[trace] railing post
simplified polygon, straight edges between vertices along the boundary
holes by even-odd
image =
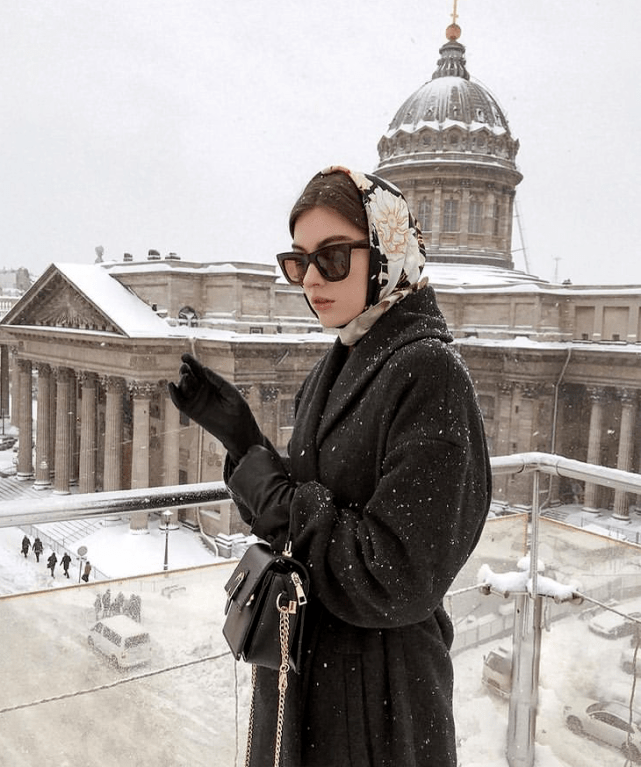
[[[534,767],[534,747],[538,698],[541,635],[543,608],[542,597],[538,596],[537,577],[539,524],[539,495],[540,473],[537,469],[533,475],[533,498],[531,523],[530,570],[531,594],[520,594],[515,599],[512,672],[512,687],[510,697],[506,756],[510,767]]]

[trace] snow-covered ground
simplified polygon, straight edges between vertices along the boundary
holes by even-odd
[[[233,662],[221,633],[225,583],[236,562],[219,561],[194,533],[182,528],[169,532],[169,572],[162,572],[166,536],[152,517],[149,535],[131,535],[126,522],[107,525],[73,546],[86,545],[90,561],[114,579],[78,584],[78,561],[73,562],[69,581],[57,566],[54,579],[46,568],[47,549],[38,564],[31,553],[26,560],[20,553],[21,529],[0,527],[0,595],[0,680],[0,767],[31,767],[50,762],[63,767],[81,764],[90,767],[236,767],[243,764],[249,687],[248,667]],[[543,637],[535,767],[598,767],[627,764],[619,751],[575,735],[564,726],[563,709],[566,704],[579,705],[584,698],[629,701],[634,679],[620,668],[620,655],[629,645],[629,638],[603,639],[591,633],[578,608],[560,620],[550,621]],[[505,754],[509,703],[488,693],[481,683],[484,656],[493,648],[511,643],[508,635],[455,654],[455,701],[460,767],[509,767]],[[137,594],[142,600],[142,624],[152,638],[152,662],[146,667],[124,671],[112,667],[87,645],[88,632],[96,619],[95,602],[109,587],[112,596]],[[474,582],[481,562],[488,561],[498,573],[497,558],[515,562],[524,536],[515,522],[495,526],[474,557],[468,581]],[[451,600],[450,608],[459,627],[509,607],[509,600],[482,596],[476,590]],[[610,569],[610,559],[583,566],[604,577]]]
[[[46,591],[0,599],[0,621],[3,651],[0,660],[0,765],[34,767],[52,758],[62,767],[80,764],[92,766],[230,767],[242,764],[249,685],[248,667],[233,662],[222,637],[223,587],[234,562],[102,583],[66,584],[62,578],[45,584]],[[599,767],[625,764],[621,753],[571,734],[563,724],[563,705],[585,698],[616,697],[624,701],[630,695],[631,678],[619,666],[619,657],[630,639],[605,640],[588,632],[587,623],[573,615],[553,623],[543,638],[540,699],[537,727],[536,767]],[[460,767],[509,767],[505,754],[509,704],[487,693],[480,682],[484,656],[493,647],[511,642],[508,636],[455,655],[457,725]],[[153,659],[148,668],[117,671],[87,646],[87,635],[96,617],[94,606],[96,595],[103,594],[108,584],[112,595],[137,593],[142,599],[142,623],[152,637]],[[36,569],[17,552],[20,531],[3,530],[0,561],[11,560],[15,573]]]

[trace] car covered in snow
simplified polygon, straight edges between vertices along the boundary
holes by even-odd
[[[123,668],[141,665],[151,661],[151,646],[149,634],[142,628],[140,624],[129,617],[124,615],[116,615],[98,621],[92,628],[88,636],[88,642],[89,646],[101,652],[114,666]]]
[[[609,639],[613,639],[629,635],[634,633],[636,628],[639,624],[634,621],[641,620],[641,602],[636,600],[628,603],[621,603],[616,606],[617,612],[610,610],[604,610],[593,617],[588,623],[588,627],[592,632]],[[625,616],[635,619],[631,620]]]
[[[484,661],[482,675],[482,684],[488,691],[504,698],[509,697],[512,686],[512,651],[501,646],[492,650],[484,657]]]
[[[641,713],[622,703],[611,701],[604,702],[593,702],[584,707],[564,706],[565,725],[574,733],[598,740],[620,749],[626,758],[636,762],[641,761]]]

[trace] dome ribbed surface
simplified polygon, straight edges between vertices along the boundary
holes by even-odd
[[[453,123],[458,123],[466,128],[487,127],[494,135],[509,134],[509,126],[501,109],[496,101],[486,88],[471,80],[465,65],[465,47],[458,42],[450,41],[441,47],[438,67],[432,79],[412,94],[402,105],[391,122],[386,136],[391,137],[401,128],[410,134],[426,125],[439,129]]]
[[[386,136],[391,137],[401,128],[410,134],[429,124],[436,129],[454,123],[458,123],[467,128],[487,127],[494,135],[509,134],[509,129],[507,121],[499,106],[486,89],[472,81],[456,77],[443,77],[428,82],[408,98],[400,108],[391,122]]]

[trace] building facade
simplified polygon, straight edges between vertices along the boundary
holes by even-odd
[[[12,421],[19,428],[18,478],[59,494],[165,486],[221,479],[224,454],[219,442],[180,414],[168,397],[166,382],[176,379],[181,354],[188,351],[235,383],[246,396],[270,441],[285,450],[293,423],[293,398],[306,373],[334,338],[324,335],[297,292],[276,280],[275,268],[249,264],[187,264],[174,257],[158,261],[155,256],[146,261],[84,265],[52,265],[2,322],[1,331],[6,363],[1,370],[11,387]],[[230,511],[230,504],[218,504],[208,509],[184,509],[179,519],[210,535],[235,533],[243,524]],[[147,529],[147,514],[134,516],[130,528],[142,532]]]
[[[125,254],[122,262],[102,262],[89,266],[53,264],[0,322],[2,392],[12,391],[12,420],[19,427],[18,477],[59,494],[221,480],[224,454],[220,443],[181,416],[168,398],[166,382],[176,378],[181,354],[187,350],[235,383],[245,395],[265,433],[279,449],[285,450],[292,428],[294,395],[308,371],[335,339],[321,331],[298,290],[279,279],[273,266],[245,263],[189,263],[151,250],[145,260]],[[426,271],[478,391],[492,455],[541,450],[626,470],[641,471],[641,284],[603,287],[552,284],[514,269],[511,247],[515,193],[522,176],[516,165],[518,144],[497,101],[467,73],[459,27],[451,25],[434,76],[403,103],[379,144],[380,163],[374,171],[397,184],[406,194],[421,223],[428,252]],[[588,485],[580,488],[553,479],[542,491],[544,503],[574,500],[591,509],[612,508],[618,517],[627,519],[640,499]],[[230,504],[180,511],[180,520],[212,536],[245,530]],[[494,488],[495,501],[528,506],[533,502],[529,477],[500,477]],[[143,513],[131,521],[132,530],[145,531],[148,520]]]
[[[522,178],[515,161],[519,146],[495,97],[468,74],[459,25],[448,27],[434,75],[402,104],[378,145],[379,163],[375,171],[400,187],[417,214],[428,250],[427,274],[438,295],[441,306],[476,383],[484,413],[491,451],[494,455],[539,450],[627,470],[641,471],[641,424],[639,417],[641,353],[641,284],[612,287],[554,285],[514,269],[511,251],[515,191]],[[580,498],[587,508],[612,507],[616,516],[627,518],[636,499],[587,486],[585,492],[554,482],[544,490],[547,502]],[[499,479],[494,498],[531,504],[529,483],[516,477]]]

